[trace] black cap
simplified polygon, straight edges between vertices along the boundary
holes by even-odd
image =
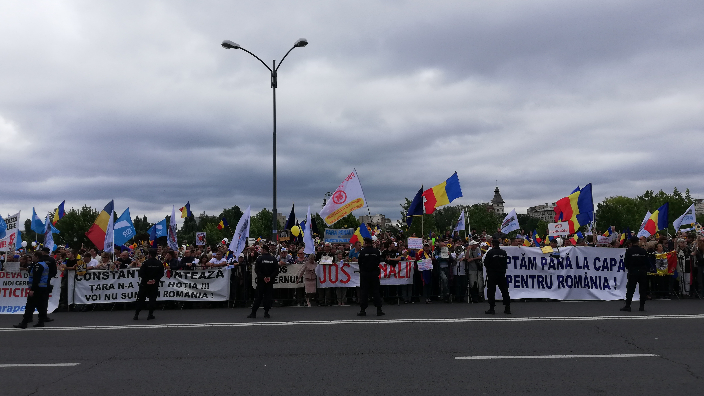
[[[492,246],[499,246],[500,244],[500,240],[498,239],[493,239],[492,242]]]
[[[42,251],[46,253],[50,253],[51,250],[47,247],[44,247],[43,246]]]
[[[364,243],[368,244],[372,244],[373,242],[374,241],[370,238],[364,238],[363,237]]]

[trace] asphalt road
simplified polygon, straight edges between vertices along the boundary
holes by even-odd
[[[486,304],[448,304],[385,306],[385,317],[369,316],[360,321],[355,315],[358,307],[273,308],[271,319],[246,320],[247,308],[157,311],[155,321],[131,321],[132,311],[53,313],[55,320],[45,329],[14,330],[10,326],[20,320],[19,315],[0,315],[0,395],[102,395],[343,394],[395,395],[400,394],[598,394],[636,395],[701,394],[704,386],[704,300],[649,301],[646,312],[620,313],[621,302],[532,302],[512,304],[514,315],[485,316]],[[53,367],[17,367],[10,364],[51,364],[70,363],[78,365]]]

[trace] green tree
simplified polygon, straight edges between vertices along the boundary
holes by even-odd
[[[91,242],[85,234],[94,223],[99,213],[98,211],[86,205],[79,209],[71,208],[65,215],[55,226],[61,233],[53,235],[56,244],[67,245],[75,249],[83,246],[87,248],[94,246],[93,242]],[[100,250],[104,246],[98,246]]]
[[[251,216],[250,227],[250,237],[256,238],[260,237],[267,240],[271,240],[272,228],[272,221],[273,217],[272,212],[265,208],[263,209],[253,216]]]

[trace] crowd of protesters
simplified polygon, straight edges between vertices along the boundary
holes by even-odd
[[[323,262],[357,262],[362,243],[327,243],[316,239],[316,254],[306,255],[302,241],[281,241],[277,243],[258,241],[247,247],[239,257],[233,257],[225,241],[215,246],[181,246],[177,251],[161,245],[157,247],[157,258],[168,271],[207,269],[223,267],[231,268],[230,301],[221,303],[186,303],[160,302],[162,307],[197,308],[208,306],[250,306],[255,294],[252,286],[253,264],[262,253],[262,244],[268,243],[268,248],[281,267],[302,263],[298,276],[304,280],[298,288],[274,288],[274,306],[343,306],[359,303],[359,288],[316,288],[316,266]],[[381,251],[383,261],[390,263],[401,261],[413,261],[416,265],[412,284],[381,286],[382,297],[389,303],[396,304],[468,303],[484,301],[484,285],[483,256],[490,247],[492,240],[499,239],[504,246],[532,246],[533,242],[522,230],[510,238],[499,231],[492,234],[485,232],[470,235],[448,232],[443,235],[431,234],[423,239],[423,249],[416,250],[406,247],[406,237],[394,237],[381,231],[373,237],[373,245]],[[704,296],[704,238],[692,232],[687,234],[679,233],[673,237],[664,235],[640,238],[639,245],[648,251],[652,268],[649,273],[649,298],[700,298]],[[148,244],[129,247],[117,247],[114,254],[100,251],[94,248],[72,250],[60,247],[52,254],[57,263],[58,275],[62,280],[62,293],[59,310],[73,309],[67,305],[67,279],[71,270],[80,275],[90,271],[129,269],[139,268],[146,258]],[[573,244],[577,246],[596,246],[593,234],[581,239],[557,239],[543,241],[542,245],[557,248]],[[30,251],[16,253],[6,261],[19,261],[19,267],[25,269],[31,265]],[[626,248],[631,243],[626,239],[613,238],[612,242],[600,246]],[[418,271],[417,262],[426,259],[432,260],[433,270]],[[94,304],[80,309],[103,309],[100,304]],[[676,257],[676,266],[668,265],[671,260]],[[3,254],[0,263],[6,259]]]

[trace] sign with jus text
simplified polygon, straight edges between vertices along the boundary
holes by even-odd
[[[328,265],[320,265],[316,266],[317,284],[318,288],[341,287],[356,287],[360,286],[359,268],[358,263],[342,261]],[[412,284],[413,280],[413,272],[414,268],[413,261],[403,261],[396,263],[380,263],[380,285],[395,285]]]
[[[590,247],[566,247],[554,249],[553,253],[543,254],[539,248],[514,246],[501,247],[508,253],[508,259],[506,276],[511,299],[532,298],[546,298],[560,300],[619,300],[625,298],[627,277],[624,261],[625,249]],[[498,300],[502,296],[497,289],[496,294]],[[636,292],[634,299],[638,298],[640,293]]]
[[[89,271],[82,275],[76,275],[74,270],[69,272],[68,285],[68,304],[82,304],[101,303],[126,302],[136,301],[140,280],[137,269],[123,269],[115,271],[99,270]],[[159,282],[159,289],[158,300],[193,301],[225,301],[229,299],[230,281],[230,269],[223,268],[214,270],[168,271]]]

